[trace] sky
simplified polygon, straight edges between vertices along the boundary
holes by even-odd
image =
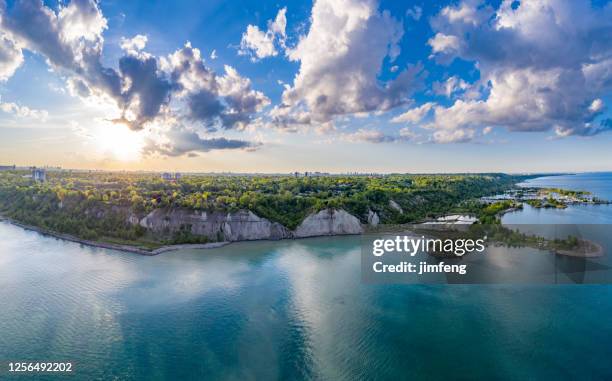
[[[612,2],[607,0],[439,1],[335,0],[297,1],[144,1],[76,0],[68,1],[0,1],[0,165],[15,164],[84,169],[278,173],[297,171],[349,172],[535,172],[612,170]]]

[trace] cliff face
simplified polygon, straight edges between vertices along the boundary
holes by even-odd
[[[369,225],[375,227],[380,223],[380,219],[377,213],[372,211],[373,210],[369,210],[367,220]]]
[[[307,237],[329,235],[361,234],[363,231],[361,224],[357,218],[343,210],[324,209],[317,213],[309,215],[297,228],[294,233],[294,237]]]
[[[257,216],[249,211],[240,211],[233,213],[225,213],[217,212],[211,213],[194,211],[183,209],[174,209],[170,210],[156,209],[139,221],[140,225],[156,233],[166,234],[178,231],[182,228],[189,228],[193,234],[206,236],[213,240],[237,241],[267,239],[273,240],[287,238],[291,236],[290,232],[282,225]]]
[[[184,209],[156,209],[139,221],[130,216],[129,223],[136,223],[153,232],[160,234],[170,234],[185,228],[190,229],[191,233],[208,237],[212,240],[236,241],[268,239],[273,240],[296,237],[308,237],[330,235],[361,234],[363,230],[359,220],[344,210],[336,210],[326,209],[309,216],[292,232],[280,224],[260,217],[249,211],[244,210],[233,213],[216,212],[212,213],[195,211]]]

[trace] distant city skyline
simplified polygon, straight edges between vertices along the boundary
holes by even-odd
[[[329,0],[280,2],[240,1],[123,2],[114,0],[32,1],[19,0],[0,5],[0,165],[47,166],[80,169],[198,172],[291,173],[296,171],[406,173],[490,172],[494,173],[612,171],[612,110],[612,2],[608,0],[452,1]]]

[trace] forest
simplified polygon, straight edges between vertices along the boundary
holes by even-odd
[[[177,179],[165,180],[155,173],[80,171],[49,171],[45,182],[33,181],[29,171],[0,171],[0,214],[23,223],[87,239],[138,240],[146,234],[145,229],[128,221],[130,215],[142,217],[157,208],[182,208],[205,211],[226,211],[249,210],[257,215],[279,223],[290,229],[295,229],[308,214],[327,208],[344,209],[366,223],[369,211],[376,212],[383,224],[415,223],[450,213],[470,213],[489,223],[495,223],[499,211],[512,207],[509,203],[485,204],[479,201],[480,197],[501,193],[528,177],[496,173],[484,174],[455,174],[425,175],[411,174],[303,176],[287,175],[184,175]],[[170,240],[174,242],[191,242],[197,238],[185,236],[184,232]]]

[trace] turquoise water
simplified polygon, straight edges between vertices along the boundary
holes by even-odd
[[[504,215],[503,222],[509,224],[612,224],[612,205],[571,205],[564,209],[538,209],[525,205],[523,211]],[[585,190],[593,193],[593,195],[601,199],[612,201],[612,173],[586,173],[584,174],[542,177],[529,180],[519,185],[538,187],[553,187],[574,190]]]
[[[231,380],[266,379],[566,379],[612,379],[612,326],[608,318],[612,313],[612,287],[579,285],[515,286],[488,285],[366,285],[361,282],[359,237],[320,238],[294,241],[240,243],[209,251],[183,251],[148,257],[88,247],[43,236],[0,222],[0,362],[32,360],[74,361],[76,379],[122,379],[132,380],[181,379]]]

